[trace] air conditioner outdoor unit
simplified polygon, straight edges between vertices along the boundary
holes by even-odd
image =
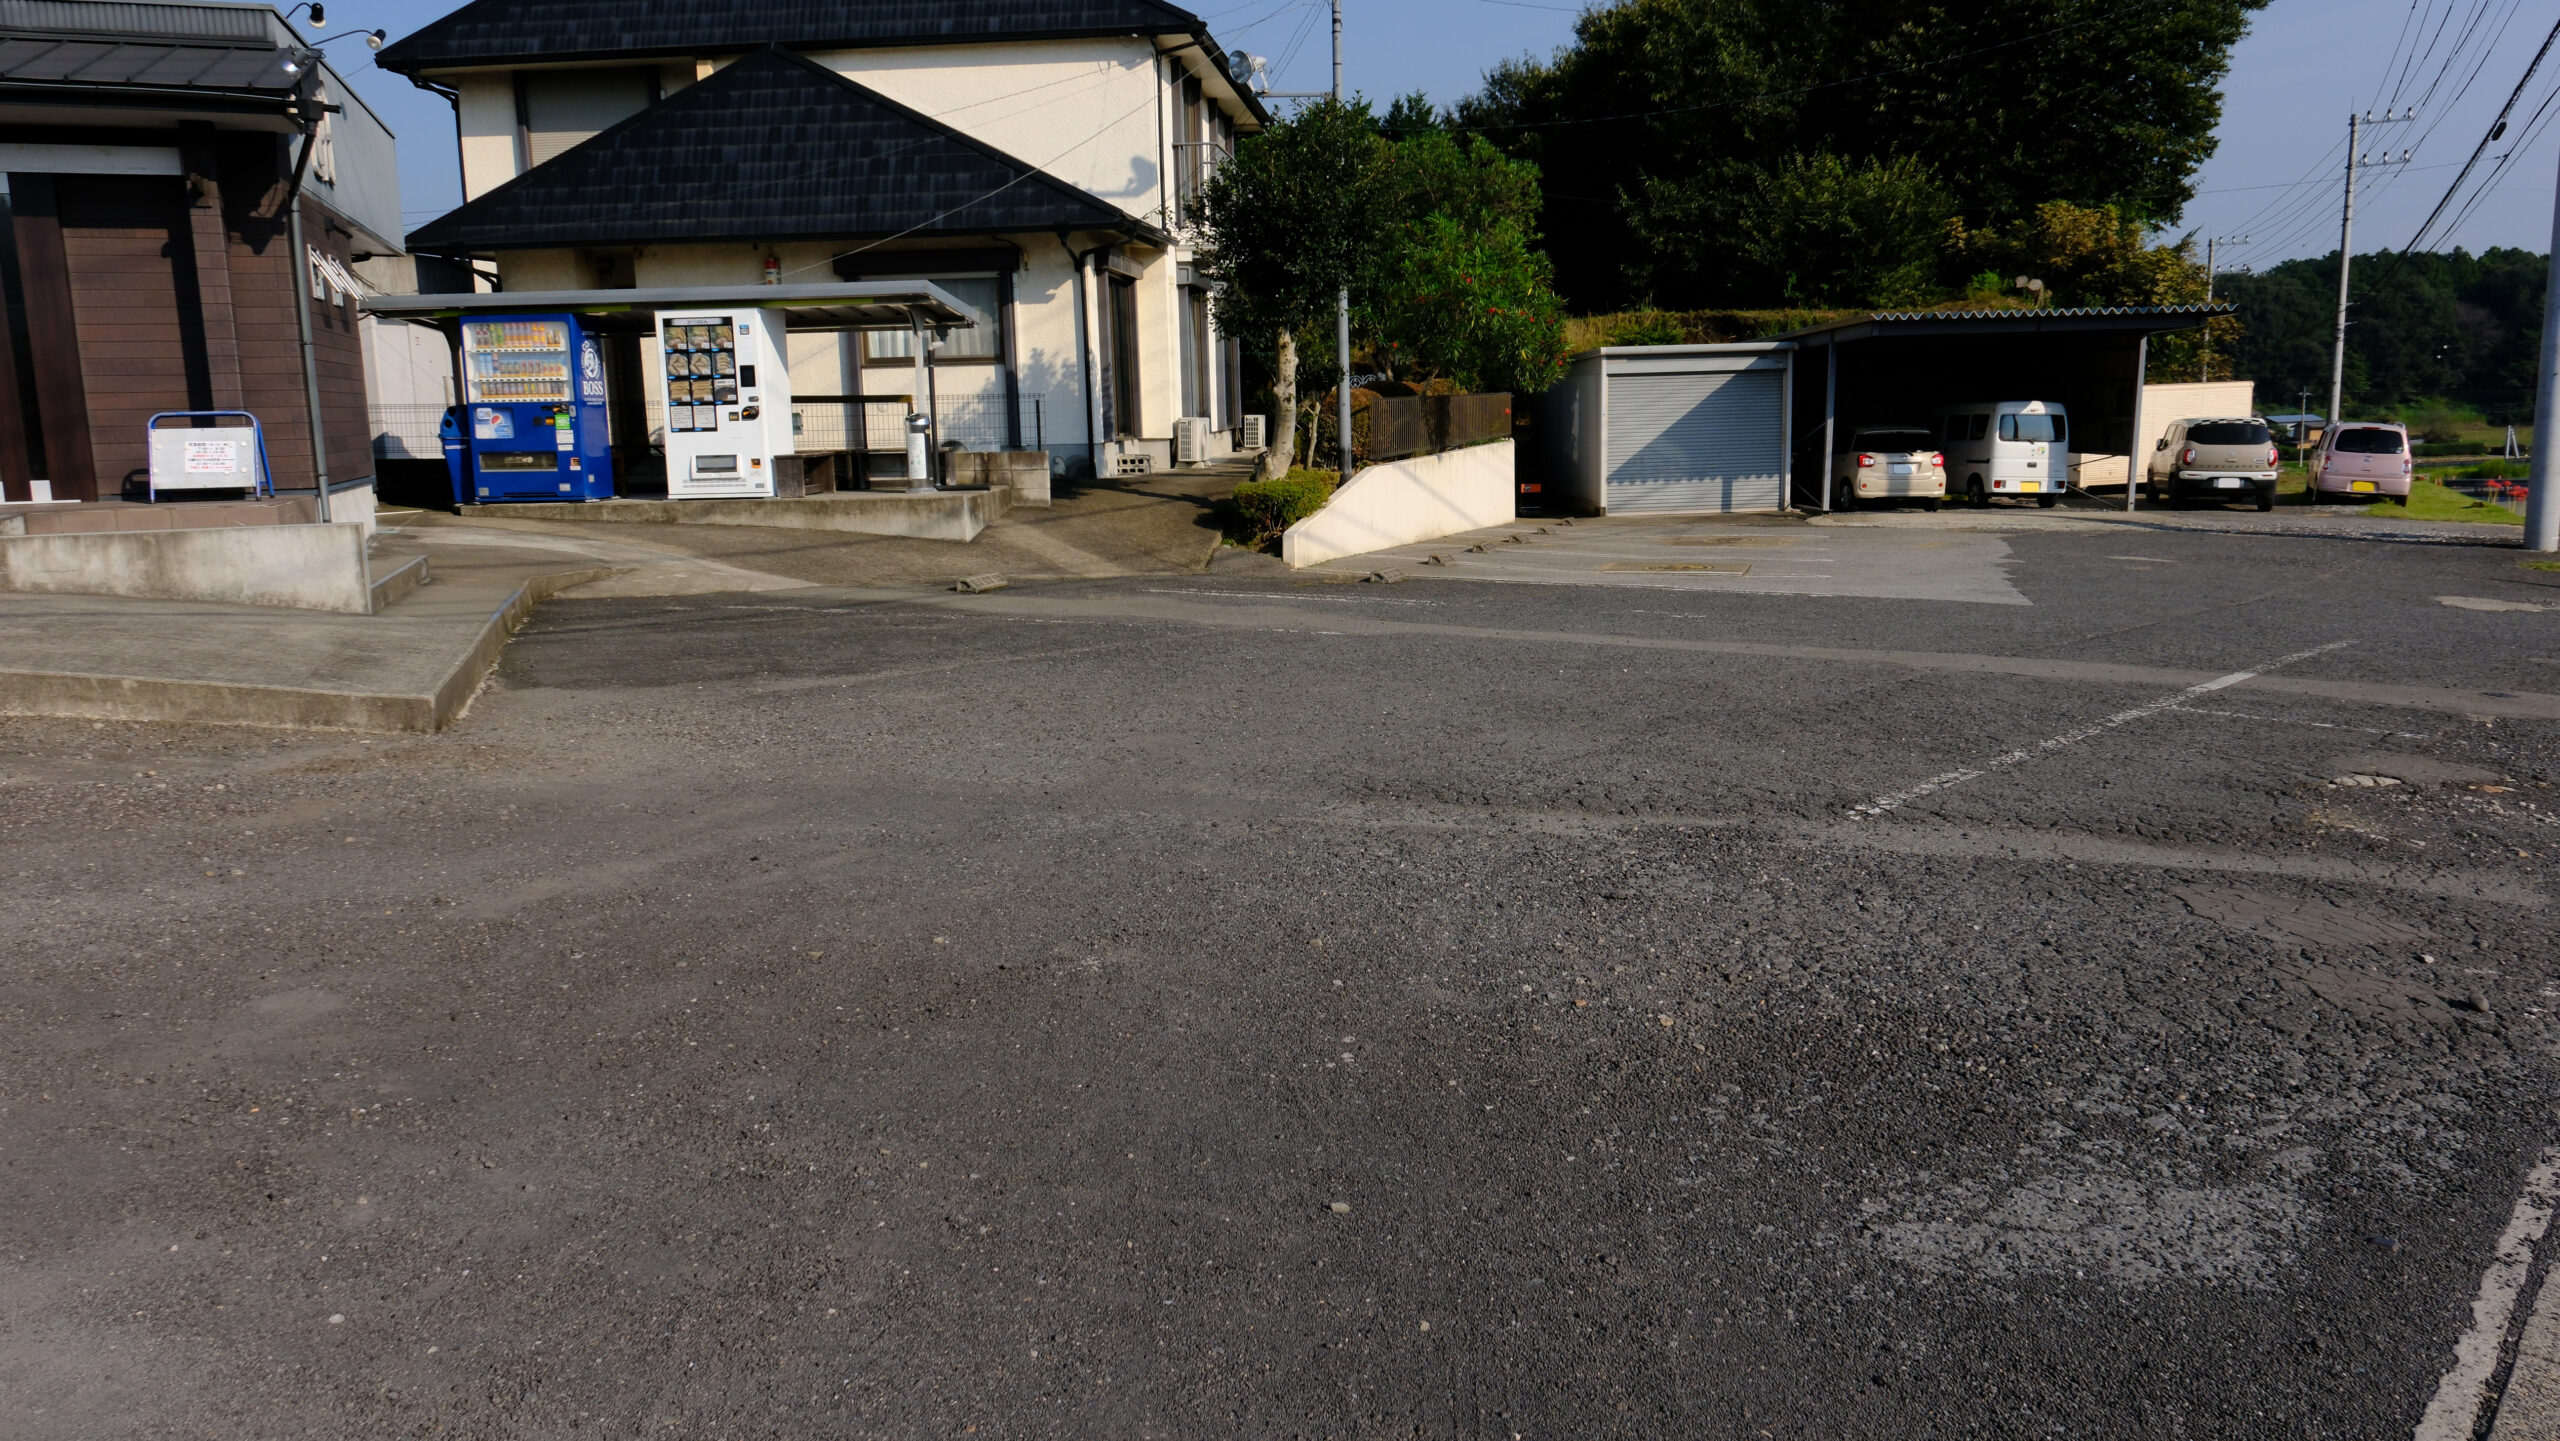
[[[1174,464],[1179,465],[1195,465],[1206,461],[1211,422],[1206,418],[1178,418],[1175,423],[1174,436]]]
[[[1266,417],[1258,413],[1242,416],[1240,422],[1239,449],[1254,451],[1266,448]]]

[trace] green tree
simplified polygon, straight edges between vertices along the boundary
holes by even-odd
[[[1295,446],[1301,333],[1327,329],[1340,289],[1359,275],[1391,218],[1395,191],[1390,148],[1365,101],[1340,102],[1320,100],[1240,143],[1235,157],[1203,189],[1201,269],[1220,284],[1215,303],[1221,328],[1231,335],[1270,335],[1276,434],[1259,467],[1266,478],[1284,473]]]
[[[1583,311],[1613,309],[1645,297],[1678,307],[1779,302],[1789,270],[1754,260],[1746,247],[1771,210],[1800,192],[1788,169],[1835,155],[1850,173],[1888,174],[1901,157],[1921,157],[1972,224],[2013,227],[2048,200],[2116,209],[2149,225],[2175,220],[2192,194],[2192,174],[2211,153],[2229,51],[2264,0],[1639,0],[1585,12],[1572,45],[1550,58],[1501,65],[1456,117],[1552,176],[1543,224],[1565,293]]]
[[[1355,292],[1360,335],[1369,341],[1382,371],[1407,380],[1448,380],[1465,390],[1542,391],[1561,373],[1564,309],[1552,286],[1551,266],[1537,244],[1539,174],[1480,138],[1460,139],[1439,128],[1409,130],[1393,149],[1391,218]]]
[[[2482,253],[2360,255],[2351,271],[2352,301],[2345,388],[2348,413],[2396,412],[2420,401],[2446,400],[2480,412],[2494,423],[2531,420],[2547,277],[2547,256],[2517,249],[2496,248]],[[2224,276],[2220,293],[2237,304],[2246,329],[2236,349],[2238,366],[2262,386],[2262,402],[2291,409],[2308,390],[2315,411],[2325,406],[2333,360],[2337,287],[2337,255],[2288,261],[2259,273]]]
[[[1872,305],[1898,307],[1922,303],[1938,295],[1941,256],[1956,206],[1928,168],[1908,156],[1856,164],[1827,153],[1785,159],[1759,179],[1751,223],[1738,246],[1743,259],[1760,272],[1760,287],[1793,306]]]
[[[1364,291],[1364,306],[1382,367],[1407,380],[1447,379],[1464,391],[1539,392],[1562,375],[1563,305],[1548,283],[1548,264],[1518,225],[1473,229],[1448,214],[1433,211],[1399,229],[1390,272],[1377,275]]]

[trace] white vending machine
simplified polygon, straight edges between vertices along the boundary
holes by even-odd
[[[669,498],[774,497],[776,458],[795,454],[785,330],[778,312],[742,309],[720,313],[666,313],[659,316],[660,372]]]

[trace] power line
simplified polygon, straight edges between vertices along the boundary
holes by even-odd
[[[2490,145],[2505,132],[2509,116],[2560,37],[2560,23],[2555,23],[2483,137],[2434,209],[2400,252],[2403,258],[2422,244],[2433,226],[2451,204]],[[2386,279],[2397,271],[2400,261],[2395,261],[2391,271],[2384,273]]]

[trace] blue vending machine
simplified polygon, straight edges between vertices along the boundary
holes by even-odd
[[[571,314],[475,317],[462,321],[465,392],[462,420],[468,503],[604,500],[613,496],[604,371],[599,346]]]

